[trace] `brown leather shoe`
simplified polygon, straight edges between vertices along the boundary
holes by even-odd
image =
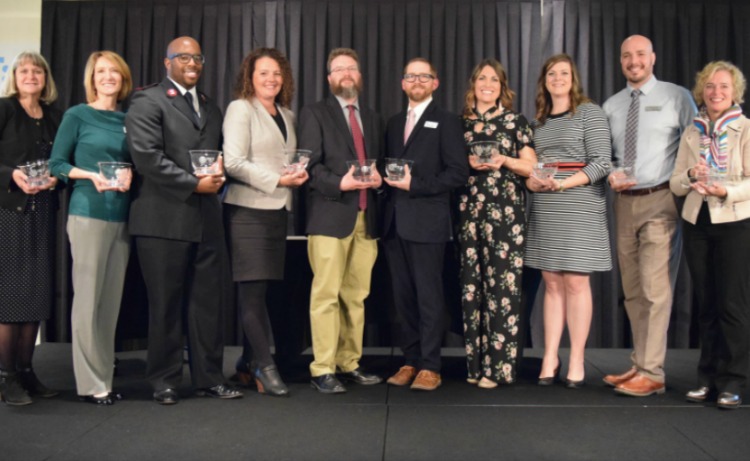
[[[431,391],[437,389],[441,384],[441,378],[440,374],[429,370],[421,370],[417,375],[412,384],[411,387],[412,390],[418,390]]]
[[[619,384],[615,388],[615,392],[626,395],[637,397],[643,397],[655,394],[663,394],[665,391],[665,384],[660,382],[655,381],[639,373],[634,377],[629,380]]]
[[[399,386],[405,386],[411,384],[417,374],[416,368],[412,366],[402,366],[397,373],[390,377],[387,381],[387,383],[392,385]]]
[[[637,369],[634,367],[624,373],[617,375],[612,374],[606,375],[603,379],[604,383],[611,387],[615,387],[620,384],[629,380],[634,377],[637,373]]]

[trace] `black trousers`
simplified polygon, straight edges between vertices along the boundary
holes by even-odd
[[[221,275],[227,274],[225,242],[221,237],[198,243],[139,236],[135,240],[139,259],[147,290],[149,305],[149,324],[147,366],[146,377],[155,390],[179,387],[182,376],[183,354],[183,334],[187,336],[190,369],[193,388],[208,388],[224,382],[222,369],[224,342],[222,332],[224,301],[224,286]]]
[[[695,301],[698,309],[701,350],[698,368],[698,385],[713,387],[720,392],[739,393],[747,380],[750,355],[750,219],[731,223],[711,224],[707,205],[703,204],[696,225],[684,222],[685,252],[692,280]]]
[[[401,343],[407,365],[440,373],[441,365],[441,348],[444,330],[445,303],[442,277],[445,251],[445,243],[420,243],[403,240],[392,232],[383,242],[390,271],[395,307],[401,318]]]

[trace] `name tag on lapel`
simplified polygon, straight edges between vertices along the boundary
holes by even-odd
[[[438,122],[432,121],[426,121],[424,125],[425,128],[430,128],[434,129],[438,127]]]
[[[646,112],[659,111],[663,110],[662,109],[662,106],[646,106],[645,109]]]

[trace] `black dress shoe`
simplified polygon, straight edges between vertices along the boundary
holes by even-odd
[[[717,402],[717,407],[721,409],[738,409],[742,402],[740,395],[735,393],[727,392],[723,392],[718,395]]]
[[[585,379],[583,379],[579,381],[574,381],[566,378],[565,383],[566,388],[571,389],[579,389],[585,386]]]
[[[709,386],[701,386],[701,387],[688,391],[685,396],[686,400],[691,402],[700,403],[704,402],[711,397],[714,392]]]
[[[171,405],[179,403],[179,396],[174,388],[167,388],[154,392],[153,397],[154,401],[162,405]]]
[[[559,376],[560,368],[561,361],[559,355],[557,358],[557,365],[554,370],[552,376],[546,377],[539,377],[537,384],[540,386],[550,386],[554,384],[560,380]]]
[[[114,405],[115,401],[122,400],[122,395],[111,392],[103,397],[97,397],[93,395],[79,396],[79,400],[83,402],[91,403],[100,406],[109,406]]]
[[[271,365],[262,369],[258,368],[255,371],[254,376],[257,388],[259,393],[274,396],[280,396],[284,397],[289,395],[289,390],[282,380],[275,365]]]
[[[311,386],[315,389],[322,393],[327,394],[332,394],[345,393],[346,389],[340,381],[332,374],[325,374],[320,376],[312,378],[311,382]]]
[[[203,396],[222,399],[235,399],[243,397],[243,393],[237,389],[231,387],[224,384],[220,384],[209,388],[196,389],[196,394],[199,396]]]
[[[382,378],[377,375],[364,372],[360,366],[358,368],[350,372],[340,372],[336,374],[342,381],[352,382],[363,385],[374,385],[378,384],[382,382]]]

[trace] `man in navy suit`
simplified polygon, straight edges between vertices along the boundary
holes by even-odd
[[[386,131],[386,147],[387,157],[413,160],[413,171],[407,170],[401,181],[385,180],[389,188],[384,210],[384,247],[391,275],[395,305],[402,322],[401,341],[406,363],[387,383],[404,387],[410,383],[413,390],[434,390],[441,385],[441,364],[440,349],[443,335],[445,310],[442,273],[446,242],[452,240],[450,197],[451,191],[468,181],[469,169],[463,135],[459,117],[440,108],[432,101],[432,93],[440,86],[436,71],[430,62],[423,58],[414,58],[406,64],[401,85],[409,100],[408,109],[390,119]]]
[[[129,147],[137,172],[134,197],[130,209],[129,230],[134,237],[149,300],[149,338],[146,376],[154,390],[154,400],[163,405],[176,404],[179,399],[177,391],[183,372],[183,335],[187,336],[192,383],[198,395],[227,399],[242,397],[242,393],[225,385],[222,371],[224,342],[221,333],[223,300],[221,275],[225,272],[226,256],[220,199],[216,194],[225,181],[223,173],[194,176],[189,153],[191,149],[220,150],[222,131],[222,115],[215,103],[195,89],[202,71],[204,60],[199,43],[189,37],[180,37],[170,42],[164,62],[168,76],[162,82],[135,93],[126,120]]]

